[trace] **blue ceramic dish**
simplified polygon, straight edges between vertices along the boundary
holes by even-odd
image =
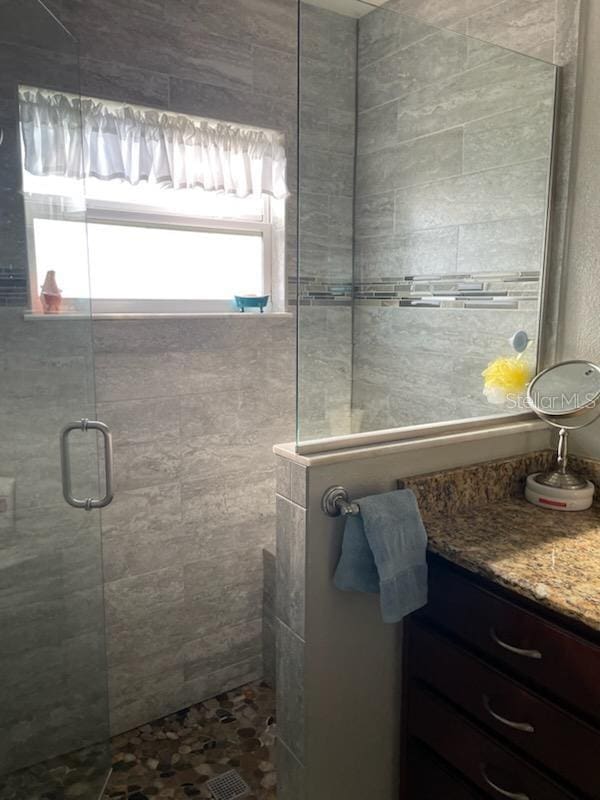
[[[238,309],[243,312],[248,308],[259,308],[262,314],[269,300],[269,295],[263,296],[239,296],[235,295],[235,302]]]

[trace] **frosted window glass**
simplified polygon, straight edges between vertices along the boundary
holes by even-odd
[[[263,294],[263,240],[261,234],[240,234],[142,226],[87,223],[91,293],[92,299],[189,300],[230,300],[237,294]],[[65,298],[88,297],[88,279],[86,267],[86,225],[81,222],[41,219],[34,220],[35,247],[39,276],[51,269],[55,270],[58,284]]]

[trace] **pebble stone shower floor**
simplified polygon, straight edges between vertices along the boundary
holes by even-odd
[[[235,769],[252,789],[247,800],[276,800],[275,745],[275,699],[273,690],[263,683],[252,683],[118,736],[112,740],[113,756],[113,772],[106,788],[104,800],[151,800],[158,797],[179,800],[212,798],[206,783],[214,776]]]

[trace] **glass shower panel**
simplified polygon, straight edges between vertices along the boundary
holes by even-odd
[[[518,413],[526,409],[516,399],[484,393],[483,370],[498,357],[517,358],[514,333],[525,332],[529,346],[520,357],[532,371],[536,366],[545,257],[557,68],[552,64],[397,13],[394,2],[377,7],[361,2],[301,3],[302,36],[300,58],[301,94],[300,115],[298,440]]]
[[[0,798],[64,797],[98,798],[109,772],[108,717],[102,569],[99,514],[70,507],[63,499],[58,434],[67,423],[95,416],[91,318],[88,304],[75,314],[43,313],[41,285],[30,285],[29,264],[33,257],[31,221],[26,220],[24,207],[19,95],[19,87],[79,92],[78,44],[38,0],[1,0],[0,13],[0,271]],[[104,493],[98,477],[99,447],[94,433],[71,434],[71,469],[75,496],[98,497]],[[84,189],[80,181],[72,180],[72,190],[47,211],[53,218],[85,221]],[[86,239],[81,240],[79,263],[83,279],[89,287]],[[82,132],[71,119],[69,133],[72,144]],[[61,267],[59,258],[53,266],[56,284],[60,287]],[[62,311],[57,294],[52,307],[45,310]]]
[[[363,13],[363,4],[349,0],[335,2],[300,2],[299,115],[298,345],[298,437],[304,440],[348,433],[351,425],[353,223],[356,117],[356,95],[358,14]]]

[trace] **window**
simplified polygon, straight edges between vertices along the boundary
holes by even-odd
[[[99,137],[97,121],[91,120],[87,133],[84,108],[82,170],[72,156],[73,140],[57,151],[57,133],[53,131],[51,155],[39,145],[45,125],[37,122],[48,96],[35,93],[32,109],[22,107],[23,185],[28,225],[32,310],[40,312],[45,309],[39,294],[49,272],[54,271],[61,297],[60,312],[85,311],[92,299],[94,313],[175,313],[233,311],[235,295],[272,295],[273,279],[283,281],[283,264],[273,257],[283,249],[274,245],[274,222],[281,236],[286,188],[281,179],[281,163],[273,173],[264,148],[249,148],[250,155],[244,162],[235,144],[216,153],[228,162],[216,165],[214,140],[224,123],[210,127],[210,153],[204,140],[190,144],[190,136],[175,145],[171,139],[144,159],[137,153],[135,163],[130,163],[131,141],[123,142],[129,131],[118,130],[112,142],[93,145]],[[169,138],[174,119],[180,126],[182,118],[162,115],[159,135]],[[85,147],[104,147],[98,161],[110,176],[102,175]],[[205,125],[205,121],[185,117],[185,125]],[[33,133],[23,124],[35,114]],[[252,136],[272,136],[267,133],[252,130]],[[62,137],[65,122],[61,118],[58,138]],[[202,159],[210,162],[210,176]],[[225,126],[228,136],[231,143],[231,126]],[[151,146],[155,146],[155,124]],[[114,144],[120,152],[109,152]],[[139,146],[139,129],[135,141]]]

